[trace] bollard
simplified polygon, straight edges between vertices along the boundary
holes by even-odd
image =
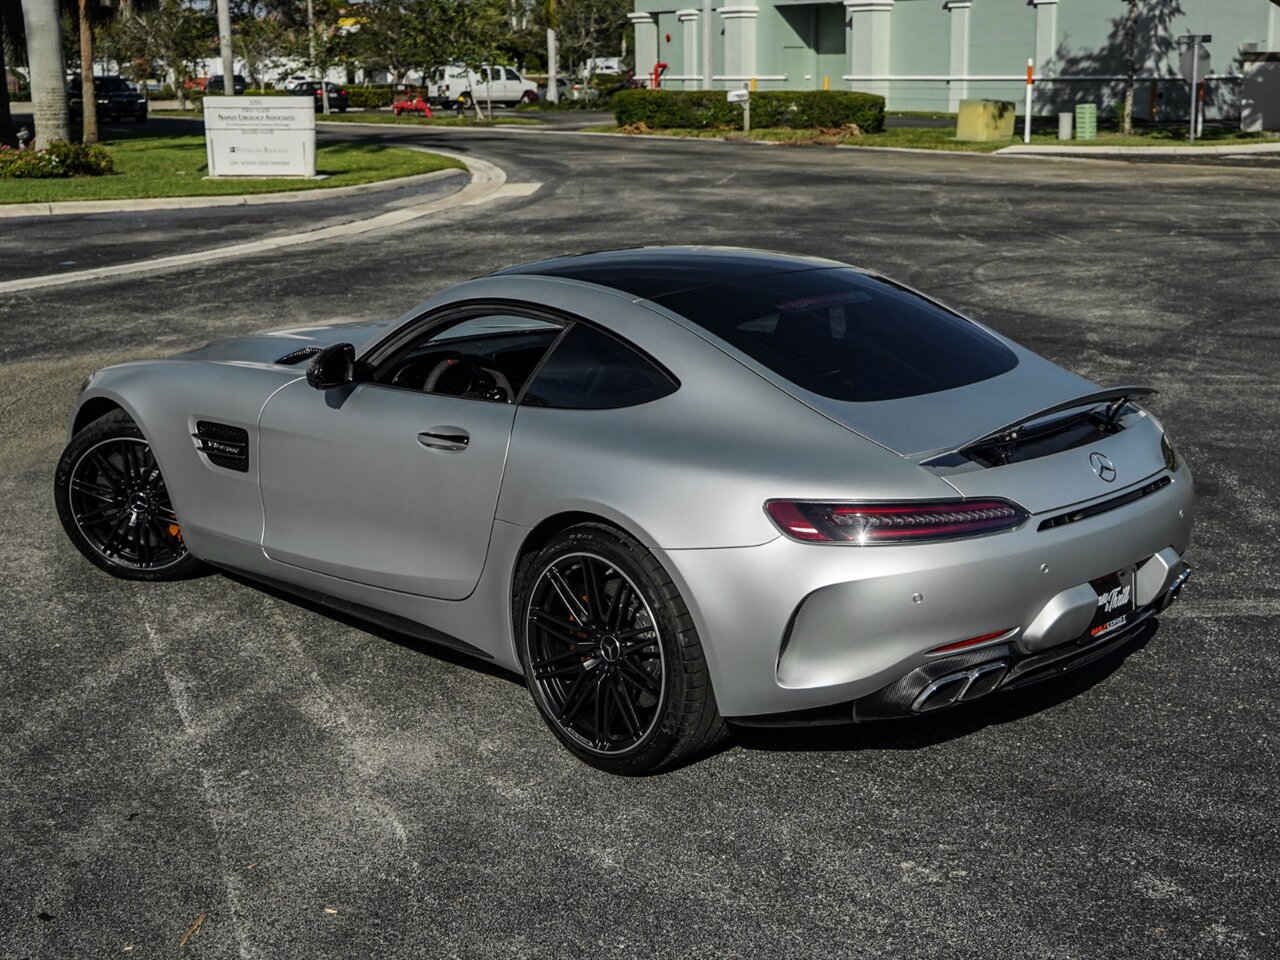
[[[1060,112],[1058,115],[1058,140],[1071,140],[1073,135],[1073,126],[1074,114],[1071,112]]]

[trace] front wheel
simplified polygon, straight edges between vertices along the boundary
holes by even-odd
[[[69,538],[85,557],[101,569],[124,579],[155,581],[183,579],[203,571],[203,565],[188,553],[167,487],[149,443],[135,423],[120,410],[98,419],[75,435],[64,451],[57,466],[54,489],[56,512]]]
[[[527,683],[545,722],[565,746],[586,763],[615,774],[647,774],[708,749],[726,733],[717,709],[702,648],[690,614],[674,584],[653,555],[633,538],[600,524],[584,524],[565,530],[538,552],[525,558],[517,571],[513,598],[517,641]]]

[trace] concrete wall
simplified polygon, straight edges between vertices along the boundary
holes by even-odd
[[[830,76],[832,89],[864,89],[887,94],[891,110],[947,110],[961,97],[1008,99],[1023,104],[1025,61],[1034,59],[1038,76],[1050,78],[1036,85],[1035,113],[1051,114],[1080,102],[1097,102],[1104,116],[1114,112],[1122,97],[1124,4],[1117,0],[844,0],[822,3],[787,0],[716,0],[710,24],[714,74],[721,78],[749,64],[760,89],[821,89],[823,76]],[[1213,34],[1207,116],[1238,116],[1240,56],[1248,44],[1280,51],[1280,7],[1272,0],[1143,0],[1136,116],[1175,119],[1187,116],[1189,86],[1181,79],[1175,37],[1190,31]],[[703,29],[700,2],[679,4],[674,0],[635,0],[635,11],[652,14],[658,29],[658,55],[672,65],[669,76],[693,77],[696,58],[685,56],[685,28],[676,11],[698,10],[698,37]],[[689,90],[702,86],[699,80],[685,79],[668,85]],[[720,79],[714,87],[742,86],[744,81]],[[752,40],[752,50],[742,50],[743,37]],[[1149,78],[1161,78],[1154,94]],[[652,63],[636,65],[645,74]]]

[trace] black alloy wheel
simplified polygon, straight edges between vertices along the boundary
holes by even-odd
[[[180,579],[199,571],[201,564],[190,555],[182,537],[181,526],[151,446],[131,419],[122,413],[112,413],[88,426],[74,437],[60,458],[55,484],[55,504],[64,529],[82,554],[102,569],[126,579],[153,580]]]
[[[588,554],[566,554],[547,566],[538,578],[528,610],[529,668],[539,695],[563,731],[585,749],[607,755],[630,750],[652,731],[663,706],[665,663],[652,612],[633,583],[604,558]]]
[[[631,537],[595,523],[567,529],[520,565],[516,585],[517,632],[526,679],[543,718],[563,744],[583,760],[602,769],[621,774],[646,774],[708,747],[725,732],[711,690],[705,659],[690,616],[673,583],[651,553]]]

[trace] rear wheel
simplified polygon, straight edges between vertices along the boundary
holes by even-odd
[[[564,745],[585,762],[612,773],[635,775],[650,773],[707,749],[725,734],[725,724],[718,714],[699,637],[678,590],[650,552],[636,540],[600,524],[585,524],[567,529],[520,564],[515,585],[516,632],[526,680],[543,719]]]
[[[120,578],[149,581],[182,579],[199,573],[204,567],[189,553],[182,538],[180,524],[152,450],[136,423],[119,410],[98,419],[75,435],[59,459],[55,480],[55,506],[64,530],[81,553],[97,566]]]

